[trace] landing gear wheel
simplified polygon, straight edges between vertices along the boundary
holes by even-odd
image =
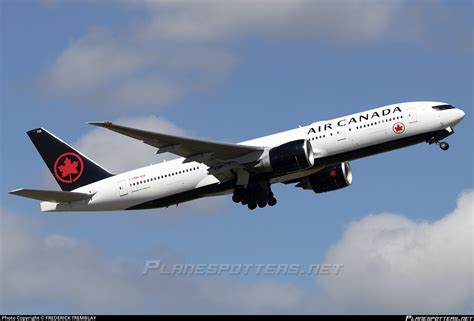
[[[449,148],[449,144],[445,142],[440,142],[439,144],[440,148],[444,151],[447,151]]]
[[[255,210],[257,206],[257,203],[251,202],[253,203],[249,203],[248,206],[248,208],[251,210]]]
[[[234,194],[232,197],[233,202],[238,203],[240,203],[242,201],[240,195]]]
[[[271,206],[275,206],[277,203],[276,197],[275,199],[274,197],[272,198],[268,201],[268,205]]]
[[[260,201],[257,203],[259,208],[263,208],[268,204],[264,201]]]

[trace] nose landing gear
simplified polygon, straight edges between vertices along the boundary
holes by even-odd
[[[449,144],[445,142],[439,142],[439,146],[443,151],[447,151],[449,148]]]
[[[433,144],[433,143],[439,146],[441,150],[446,151],[448,150],[450,146],[449,145],[447,142],[441,141],[442,142],[438,141],[434,141],[429,144]]]
[[[432,144],[437,144],[443,151],[447,151],[449,149],[449,145],[447,142],[441,141],[441,140],[446,138],[454,133],[454,131],[451,127],[447,127],[447,128],[439,132],[431,138],[427,139],[427,143]]]

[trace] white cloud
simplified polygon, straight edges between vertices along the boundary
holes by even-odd
[[[139,51],[134,48],[130,48],[121,44],[117,41],[105,30],[95,30],[85,37],[76,41],[72,41],[66,49],[59,55],[46,76],[48,80],[46,84],[48,89],[57,91],[61,95],[67,96],[72,94],[77,95],[88,93],[92,90],[98,90],[108,83],[113,82],[120,78],[130,76],[136,69],[145,65],[147,61],[146,53]]]
[[[390,26],[399,15],[404,2],[357,1],[315,1],[311,0],[273,1],[202,1],[195,3],[188,1],[146,1],[152,12],[152,19],[140,30],[142,39],[163,39],[173,41],[207,41],[226,40],[237,37],[251,35],[274,38],[310,38],[327,40],[331,42],[346,42],[359,44],[378,39],[387,33]]]
[[[342,239],[329,249],[326,258],[326,262],[341,262],[345,265],[340,276],[322,277],[318,278],[318,284],[323,291],[325,298],[333,311],[356,313],[414,313],[418,314],[435,313],[445,314],[473,312],[474,292],[474,226],[473,222],[474,206],[474,190],[462,194],[454,211],[443,218],[432,223],[426,222],[417,222],[404,216],[391,214],[370,215],[359,221],[351,223],[343,234]]]
[[[339,275],[327,275],[318,277],[314,290],[306,290],[290,283],[258,281],[249,283],[221,278],[170,277],[152,273],[145,277],[141,275],[143,266],[137,266],[107,255],[91,244],[60,234],[42,235],[42,227],[36,218],[2,210],[0,214],[1,243],[0,260],[1,303],[3,307],[16,306],[28,307],[28,302],[62,308],[71,313],[377,313],[425,314],[429,313],[452,314],[473,313],[473,211],[474,191],[470,190],[462,194],[454,211],[434,223],[414,221],[401,215],[388,214],[370,215],[359,221],[351,223],[337,243],[328,250],[325,262],[345,264]]]
[[[156,155],[157,148],[153,147],[135,139],[101,128],[91,126],[90,130],[76,141],[74,145],[77,149],[109,170],[115,173],[119,173],[140,167],[162,162],[164,159],[169,160],[177,157],[170,154],[164,154]],[[171,122],[163,118],[154,116],[138,116],[136,117],[124,117],[113,120],[114,123],[136,128],[170,134],[174,135],[187,136],[186,132],[176,126]]]
[[[343,47],[363,46],[393,41],[415,45],[467,47],[473,34],[465,31],[466,27],[455,18],[457,11],[436,1],[427,5],[414,3],[410,1],[378,1],[372,0],[336,1],[290,0],[268,1],[158,1],[151,1],[121,2],[128,10],[139,15],[141,20],[134,20],[135,14],[119,30],[95,29],[84,36],[74,40],[62,51],[49,67],[41,82],[46,92],[55,97],[72,99],[99,112],[118,113],[129,111],[157,110],[177,103],[186,96],[209,90],[214,87],[228,75],[237,60],[236,50],[243,39],[267,39],[281,41],[301,40],[322,42]],[[457,31],[455,37],[445,30],[446,24],[442,23],[442,30],[431,21],[443,21]]]
[[[112,261],[107,261],[104,255],[91,246],[65,236],[53,235],[44,237],[40,235],[41,227],[37,220],[31,217],[8,212],[2,209],[1,216],[1,275],[1,303],[3,307],[9,304],[18,305],[25,300],[29,302],[33,301],[39,304],[51,304],[55,302],[64,305],[72,304],[77,311],[86,307],[91,310],[112,308],[121,304],[121,295],[125,292],[130,291],[129,299],[136,295],[133,285],[121,271],[114,270]]]
[[[294,286],[285,284],[259,283],[246,285],[219,279],[200,280],[186,277],[159,276],[158,272],[145,277],[141,274],[143,266],[130,265],[119,259],[111,257],[86,242],[60,235],[41,235],[42,225],[33,217],[9,212],[2,209],[0,216],[1,229],[0,259],[2,263],[0,273],[0,302],[3,307],[21,307],[21,313],[35,313],[34,307],[41,305],[51,307],[50,313],[65,311],[72,313],[195,313],[239,311],[260,312],[266,310],[281,312],[291,309],[301,294]],[[29,308],[29,302],[34,302],[33,308]]]
[[[53,234],[48,236],[44,239],[45,245],[48,248],[67,248],[71,249],[76,247],[78,246],[78,242],[70,238],[65,237],[61,235],[59,235]]]
[[[41,80],[41,84],[46,93],[55,97],[74,99],[97,112],[120,113],[127,111],[159,110],[178,101],[187,95],[208,90],[217,82],[225,77],[234,64],[235,59],[231,53],[224,49],[179,45],[158,42],[138,43],[127,35],[113,36],[111,32],[102,29],[92,31],[85,36],[70,43],[50,66]]]

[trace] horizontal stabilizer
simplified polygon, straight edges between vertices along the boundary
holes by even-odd
[[[41,190],[35,189],[18,189],[8,192],[11,194],[24,197],[38,200],[43,201],[60,203],[77,201],[90,199],[94,194],[81,193],[64,191]]]

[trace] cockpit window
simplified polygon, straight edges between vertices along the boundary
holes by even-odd
[[[446,104],[444,105],[439,105],[431,107],[433,108],[433,109],[441,111],[442,110],[454,109],[455,107],[451,105]]]

